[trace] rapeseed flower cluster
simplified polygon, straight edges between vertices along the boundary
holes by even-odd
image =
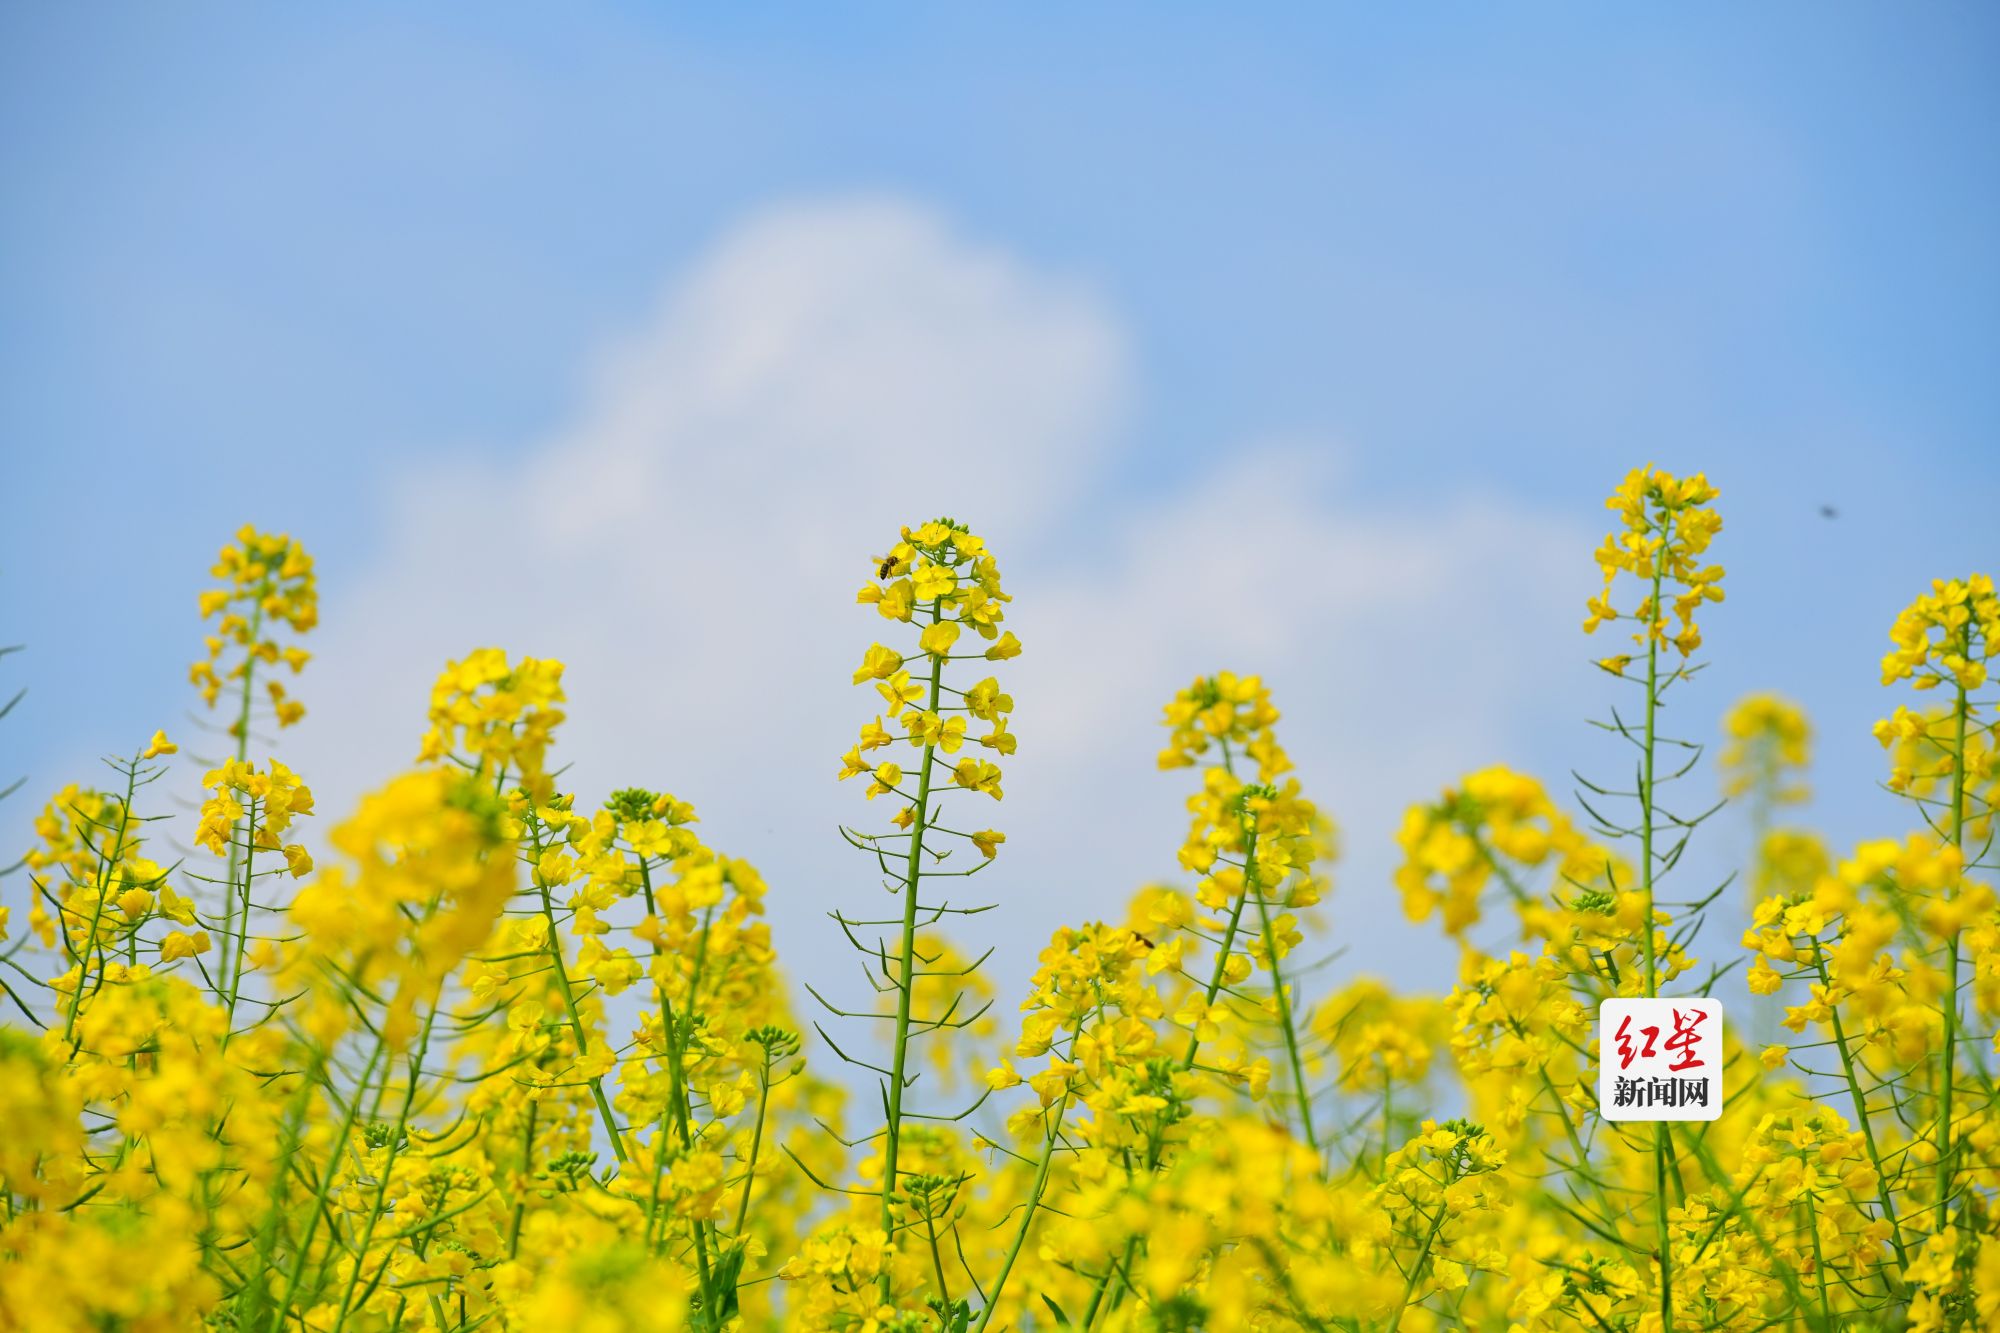
[[[1725,794],[1733,799],[1752,797],[1767,807],[1802,804],[1811,793],[1802,776],[1809,765],[1812,730],[1809,719],[1797,704],[1774,693],[1757,693],[1744,697],[1724,715],[1723,728],[1727,741],[1717,757]]]
[[[216,707],[225,690],[235,691],[242,710],[231,731],[240,740],[247,738],[259,667],[286,667],[295,677],[310,659],[305,649],[280,637],[283,630],[301,636],[315,627],[318,617],[317,585],[311,556],[288,535],[263,533],[246,524],[233,543],[222,548],[211,574],[221,585],[199,594],[201,618],[216,622],[204,640],[205,656],[190,667],[190,678],[210,710]],[[299,722],[306,712],[302,703],[292,697],[274,669],[262,679],[270,715],[281,729]]]
[[[416,754],[308,852],[320,817],[310,785],[268,743],[301,712],[288,690],[317,615],[311,558],[291,539],[246,529],[223,552],[200,608],[212,631],[193,680],[229,752],[185,759],[163,731],[47,801],[0,917],[0,1329],[390,1333],[488,1330],[1217,1333],[1422,1330],[1975,1330],[2000,1324],[2000,921],[1990,837],[2000,778],[1990,664],[2000,604],[1985,576],[1938,582],[1892,622],[1883,683],[1924,692],[1876,726],[1912,828],[1833,849],[1803,821],[1813,728],[1795,703],[1758,693],[1726,713],[1718,778],[1746,814],[1748,917],[1726,924],[1721,884],[1690,884],[1684,852],[1709,816],[1671,794],[1703,752],[1662,725],[1695,677],[1703,608],[1722,599],[1715,487],[1644,467],[1617,487],[1587,628],[1630,620],[1637,651],[1598,663],[1638,696],[1598,725],[1630,762],[1563,795],[1527,773],[1487,764],[1409,803],[1394,883],[1363,888],[1357,918],[1396,900],[1458,957],[1448,993],[1402,993],[1359,970],[1330,983],[1321,968],[1347,939],[1324,919],[1339,838],[1279,739],[1283,718],[1263,678],[1216,670],[1166,700],[1157,765],[1178,787],[1186,832],[1118,915],[1055,927],[1007,1018],[965,881],[1007,873],[995,817],[1016,743],[1006,663],[1019,653],[996,557],[974,532],[945,518],[901,530],[858,594],[888,627],[851,673],[872,704],[838,770],[873,823],[841,831],[883,890],[878,909],[831,912],[870,988],[859,1004],[809,991],[813,1022],[793,1011],[766,912],[797,892],[702,838],[695,803],[655,785],[580,797],[556,754],[567,709],[561,662],[477,647],[441,669]],[[1751,1003],[1719,1051],[1725,1112],[1704,1126],[1614,1122],[1597,1105],[1596,1006],[1607,998],[1738,994]]]
[[[1647,650],[1671,646],[1685,659],[1702,643],[1695,613],[1705,603],[1722,601],[1723,568],[1701,562],[1723,522],[1711,505],[1718,493],[1702,474],[1680,479],[1650,465],[1632,471],[1605,504],[1621,518],[1622,528],[1606,536],[1595,555],[1605,583],[1601,594],[1589,600],[1585,631],[1593,633],[1603,623],[1628,619],[1638,624],[1632,641]],[[1612,601],[1618,575],[1625,574],[1639,581],[1644,594],[1630,611],[1620,611]],[[1621,675],[1632,658],[1624,655],[1600,659],[1599,666]],[[1668,620],[1667,601],[1671,596],[1674,621]]]

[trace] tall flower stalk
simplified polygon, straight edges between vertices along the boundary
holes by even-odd
[[[1698,818],[1684,819],[1662,810],[1659,753],[1664,743],[1658,717],[1668,689],[1693,675],[1688,660],[1702,641],[1695,613],[1706,603],[1722,601],[1722,568],[1702,561],[1722,522],[1711,504],[1717,493],[1701,473],[1683,480],[1651,466],[1632,471],[1606,504],[1621,516],[1621,528],[1606,536],[1595,557],[1605,578],[1602,592],[1590,600],[1586,633],[1614,620],[1637,623],[1631,639],[1643,651],[1642,720],[1636,731],[1614,712],[1611,729],[1638,749],[1638,788],[1629,794],[1636,806],[1637,825],[1606,825],[1617,836],[1636,837],[1639,847],[1638,886],[1643,906],[1644,996],[1657,996],[1660,976],[1658,877],[1677,863]],[[1672,1333],[1675,1321],[1673,1240],[1669,1218],[1670,1129],[1665,1121],[1655,1123],[1653,1137],[1655,1239],[1660,1321],[1665,1333]],[[1634,578],[1645,592],[1630,612],[1619,612],[1612,600],[1620,574]],[[1600,668],[1626,679],[1633,655],[1623,654],[1600,659]],[[1679,660],[1663,671],[1663,653],[1673,653]],[[1670,776],[1683,776],[1686,765]]]
[[[1944,975],[1938,1003],[1942,1036],[1932,1142],[1936,1153],[1934,1227],[1941,1232],[1949,1222],[1961,1147],[1953,1114],[1958,1082],[1964,928],[1982,901],[1962,881],[1963,867],[1991,851],[1993,781],[1996,770],[1993,707],[1978,694],[1989,682],[1988,662],[2000,651],[2000,600],[1989,577],[1976,574],[1965,580],[1938,580],[1898,616],[1889,634],[1895,648],[1882,660],[1883,685],[1907,681],[1920,691],[1943,691],[1951,702],[1926,714],[1902,707],[1876,728],[1877,737],[1900,756],[1890,786],[1914,800],[1932,831],[1944,842],[1960,869],[1942,889],[1945,903],[1931,932],[1943,935]],[[1976,832],[1983,845],[1968,856],[1968,834]],[[1983,791],[1974,774],[1984,775],[1987,785]]]
[[[854,685],[872,682],[885,705],[843,757],[839,778],[867,778],[866,799],[893,798],[892,832],[842,831],[850,844],[872,856],[900,913],[882,922],[835,917],[854,945],[874,961],[867,971],[873,988],[894,998],[888,1067],[869,1066],[883,1078],[880,1183],[882,1232],[892,1247],[911,1220],[901,1191],[912,1045],[916,1038],[975,1022],[984,1009],[961,1015],[954,1003],[939,1016],[913,1019],[912,1004],[922,967],[930,966],[918,950],[919,932],[948,915],[966,915],[984,908],[953,907],[945,897],[925,898],[925,884],[973,874],[991,863],[1005,837],[972,814],[945,822],[944,796],[1002,799],[1002,770],[990,760],[959,753],[969,742],[999,756],[1013,754],[1016,742],[1008,726],[1013,702],[991,675],[968,685],[949,683],[949,663],[1005,661],[1019,654],[1019,640],[1001,628],[1007,601],[997,563],[980,538],[949,518],[902,530],[901,538],[874,566],[856,599],[915,636],[903,649],[873,644],[852,676]],[[916,752],[914,773],[889,758],[870,760],[872,751],[895,751],[900,742]],[[872,926],[890,926],[894,939],[868,948],[852,932]],[[893,1266],[884,1266],[878,1284],[885,1303],[896,1292]],[[939,1273],[933,1296],[942,1306],[953,1303]],[[955,853],[973,859],[967,869],[945,868]],[[960,651],[967,633],[986,647]],[[973,724],[984,725],[985,734],[971,736]]]
[[[301,722],[307,711],[281,678],[280,666],[296,678],[311,658],[297,640],[317,626],[319,608],[314,560],[302,545],[285,533],[265,533],[247,524],[220,551],[210,574],[218,583],[198,596],[200,617],[213,623],[204,638],[205,655],[189,667],[189,678],[211,713],[227,694],[235,709],[225,731],[235,768],[218,763],[216,770],[247,773],[252,738],[266,721],[282,731]],[[220,970],[234,1017],[253,931],[256,836],[249,824],[237,824],[231,832],[203,840],[226,858],[224,878],[216,885],[222,898]]]

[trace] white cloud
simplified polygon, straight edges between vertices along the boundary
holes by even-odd
[[[629,783],[670,789],[700,806],[708,840],[765,868],[780,947],[795,974],[850,991],[860,984],[823,911],[873,906],[869,867],[836,839],[835,822],[862,818],[858,790],[832,782],[837,756],[872,710],[846,675],[881,623],[851,600],[869,555],[886,547],[897,524],[951,511],[975,523],[1001,554],[1028,654],[1011,665],[1022,747],[994,822],[1010,832],[1002,862],[979,882],[1005,905],[979,926],[1003,951],[1002,983],[1018,983],[1054,924],[1115,913],[1132,887],[1173,869],[1185,778],[1154,773],[1157,710],[1171,689],[1217,666],[1264,672],[1278,691],[1302,773],[1353,834],[1336,920],[1376,922],[1387,915],[1387,845],[1401,804],[1519,743],[1510,723],[1541,687],[1552,625],[1572,630],[1577,535],[1491,501],[1459,497],[1379,514],[1347,502],[1321,451],[1279,446],[1248,451],[1152,502],[1107,493],[1129,390],[1127,337],[1089,290],[967,241],[919,207],[880,198],[785,208],[746,222],[672,287],[656,319],[599,364],[572,426],[526,449],[514,465],[466,458],[394,479],[391,532],[381,560],[329,601],[299,763],[335,809],[413,755],[428,683],[443,660],[485,643],[566,661],[572,714],[559,748],[584,796]],[[1373,952],[1409,974],[1415,948]]]
[[[320,661],[319,758],[331,780],[366,781],[411,748],[428,682],[443,659],[485,642],[568,661],[576,708],[564,747],[592,784],[610,766],[619,780],[685,784],[813,754],[817,769],[845,725],[808,741],[808,696],[823,703],[856,639],[873,630],[851,607],[870,552],[888,546],[897,525],[951,497],[976,507],[997,542],[1026,541],[1051,515],[1046,496],[1074,496],[1111,436],[1126,392],[1121,333],[1087,292],[961,242],[919,209],[873,200],[779,210],[740,227],[671,289],[654,323],[603,358],[573,426],[529,448],[515,466],[464,458],[394,479],[389,549],[329,615]]]
[[[1522,763],[1551,705],[1561,706],[1548,681],[1573,670],[1578,534],[1495,502],[1459,496],[1416,511],[1372,512],[1341,498],[1342,486],[1318,455],[1283,447],[1249,453],[1192,482],[1179,497],[1131,514],[1120,524],[1115,555],[1095,570],[1058,573],[1020,594],[1024,638],[1045,651],[1020,658],[1016,819],[1062,850],[1065,871],[1027,876],[1026,900],[1043,929],[1083,910],[1105,912],[1142,879],[1172,872],[1189,776],[1154,772],[1160,706],[1174,690],[1218,668],[1262,674],[1285,716],[1280,732],[1308,790],[1341,824],[1345,849],[1330,910],[1336,943],[1353,947],[1362,968],[1448,985],[1454,960],[1430,928],[1405,927],[1392,887],[1393,837],[1403,809],[1468,769],[1503,759]]]

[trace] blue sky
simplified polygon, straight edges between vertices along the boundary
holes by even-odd
[[[1605,697],[1576,632],[1606,491],[1636,462],[1706,469],[1722,487],[1731,598],[1710,627],[1713,668],[1683,727],[1700,738],[1741,690],[1777,687],[1809,704],[1824,735],[1815,814],[1841,842],[1901,827],[1866,726],[1892,705],[1873,677],[1889,619],[1930,577],[1994,566],[2000,236],[2000,20],[1977,5],[1369,8],[1365,7],[812,8],[612,6],[10,7],[0,18],[0,425],[14,505],[0,536],[0,637],[31,645],[0,668],[30,689],[0,749],[38,795],[186,713],[194,592],[215,545],[243,520],[296,531],[319,554],[329,615],[324,660],[304,679],[306,775],[347,796],[409,760],[424,680],[443,654],[486,641],[575,660],[574,752],[586,790],[639,781],[675,787],[772,874],[781,905],[843,892],[826,824],[849,808],[824,771],[866,709],[797,682],[856,656],[876,628],[833,607],[820,645],[732,660],[729,642],[758,643],[768,516],[819,541],[799,567],[879,550],[890,513],[954,511],[1012,537],[1024,627],[1044,608],[1045,660],[1022,688],[1023,785],[1010,937],[1023,949],[1071,909],[1109,913],[1141,876],[1172,871],[1178,789],[1143,772],[1163,690],[1213,665],[1266,671],[1297,728],[1293,749],[1351,832],[1335,923],[1385,933],[1384,966],[1432,981],[1443,952],[1398,929],[1384,883],[1395,811],[1466,768],[1505,758],[1551,779],[1598,755],[1578,717]],[[786,327],[796,336],[754,405],[704,398],[703,349]],[[766,801],[735,794],[774,763],[804,776]],[[1129,850],[1075,853],[1093,808]],[[466,552],[500,553],[528,584],[495,588]],[[663,672],[684,691],[611,724]]]

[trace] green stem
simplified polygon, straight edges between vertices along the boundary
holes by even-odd
[[[1656,729],[1656,713],[1658,701],[1658,630],[1662,576],[1657,565],[1652,582],[1651,617],[1648,627],[1647,681],[1641,797],[1642,883],[1645,911],[1643,925],[1646,996],[1657,997],[1657,967],[1655,953],[1655,871],[1653,854]]]
[[[1246,902],[1246,896],[1257,872],[1254,837],[1247,847],[1244,869],[1245,895],[1239,895],[1231,911],[1204,996],[1204,1008],[1211,1007],[1220,991]],[[1190,1041],[1182,1062],[1183,1069],[1192,1068],[1200,1045],[1198,1031],[1190,1034]],[[1235,773],[1232,749],[1225,738],[1221,743],[1224,770],[1234,777]]]
[[[1054,1114],[1049,1120],[1033,1183],[1020,1221],[973,1333],[984,1333],[997,1308],[1000,1296],[1026,1239],[1036,1210],[1045,1193],[1056,1145],[1060,1138],[1065,1115],[1074,1090],[1068,1084],[1055,1105]],[[1087,1010],[1071,1038],[1068,1057],[1073,1063],[1090,1016]],[[1096,1014],[1101,1024],[1107,1014],[1101,986],[1096,1003]],[[1086,1312],[1085,1328],[1096,1306],[1094,1300],[1091,1309]]]
[[[1383,1129],[1380,1172],[1383,1179],[1387,1179],[1387,1164],[1393,1136],[1393,1077],[1385,1063],[1383,1083],[1384,1084],[1382,1109]]]
[[[1320,1147],[1315,1133],[1311,1111],[1311,1096],[1301,1058],[1288,995],[1280,967],[1268,904],[1262,892],[1246,882],[1246,893],[1256,892],[1261,921],[1262,936],[1268,958],[1280,1021],[1293,1074],[1295,1093],[1307,1142],[1317,1157]],[[1255,845],[1255,819],[1249,821],[1251,845]]]
[[[349,1099],[337,1134],[329,1148],[325,1169],[318,1181],[305,1232],[293,1257],[283,1294],[275,1312],[271,1326],[273,1333],[281,1333],[303,1277],[320,1220],[324,1212],[360,1107],[361,1094],[357,1089],[356,1095]],[[384,1049],[385,1042],[378,1036],[360,1081],[364,1087]]]
[[[1021,1220],[1012,1237],[980,1317],[973,1327],[973,1333],[984,1333],[999,1306],[1000,1297],[1027,1238],[1034,1215],[1045,1190],[1070,1095],[1067,1090],[1057,1104],[1047,1131],[1028,1198],[1023,1208]]]
[[[1228,919],[1212,972],[1204,994],[1204,1008],[1212,1006],[1220,990],[1247,898],[1239,895]],[[1181,1063],[1183,1069],[1193,1068],[1201,1042],[1198,1031],[1191,1032],[1188,1046]]]
[[[739,1236],[745,1225],[750,1206],[757,1164],[760,1154],[771,1088],[771,1063],[770,1050],[766,1046],[764,1054],[764,1066],[760,1084],[760,1092],[751,1148],[746,1167],[743,1186],[733,1230]]]
[[[351,1311],[373,1238],[383,1212],[396,1161],[409,1132],[409,1124],[438,1007],[433,1003],[426,1016],[415,1055],[407,1060],[407,1075],[401,1110],[391,1133],[373,1201],[355,1253],[355,1265],[346,1288],[332,1332],[339,1333]],[[385,1269],[390,1259],[385,1255],[383,1262]]]
[[[896,1025],[886,1123],[882,1193],[883,1231],[893,1240],[896,1232],[894,1202],[899,1165],[900,1131],[913,990],[914,948],[924,836],[928,826],[928,805],[935,755],[935,744],[924,745],[906,867],[897,984]],[[927,711],[935,714],[941,702],[943,655],[932,654]],[[882,1301],[889,1302],[893,1293],[892,1266],[885,1264],[879,1283]],[[932,624],[942,620],[942,599],[932,602]]]
[[[1093,1327],[1100,1308],[1109,1308],[1104,1299],[1108,1292],[1114,1277],[1121,1277],[1129,1268],[1137,1253],[1138,1239],[1136,1235],[1127,1239],[1123,1254],[1118,1262],[1101,1275],[1083,1314],[1082,1325],[1086,1332]]]
[[[929,1244],[929,1252],[933,1260],[934,1279],[940,1294],[939,1318],[941,1330],[950,1330],[953,1310],[939,1247],[934,1216],[927,1212],[924,1220]]]
[[[1687,1150],[1696,1159],[1710,1183],[1729,1194],[1729,1202],[1723,1213],[1740,1218],[1764,1254],[1771,1272],[1786,1289],[1795,1306],[1803,1310],[1807,1304],[1794,1270],[1796,1264],[1789,1254],[1781,1255],[1757,1221],[1755,1210],[1743,1205],[1748,1186],[1738,1186],[1717,1161],[1705,1142],[1703,1134],[1690,1132],[1684,1135]],[[1661,1121],[1659,1126],[1670,1129],[1673,1122]]]
[[[1209,980],[1204,991],[1203,1009],[1211,1008],[1220,992],[1248,898],[1248,887],[1255,874],[1255,840],[1248,847],[1244,869],[1246,893],[1238,895],[1228,918]],[[1122,1297],[1126,1275],[1138,1249],[1139,1242],[1136,1236],[1128,1240],[1123,1260],[1100,1276],[1084,1314],[1084,1328],[1089,1329],[1114,1280],[1122,1284],[1114,1303]],[[1198,1022],[1195,1030],[1190,1032],[1188,1045],[1181,1061],[1183,1070],[1194,1066],[1201,1043]],[[1148,1173],[1157,1168],[1164,1146],[1163,1140],[1156,1139],[1149,1154]],[[1225,739],[1221,744],[1225,770],[1234,776],[1233,754]]]
[[[1816,1210],[1813,1204],[1811,1190],[1806,1190],[1803,1196],[1812,1243],[1815,1266],[1815,1280],[1820,1312],[1820,1316],[1817,1327],[1824,1329],[1833,1327],[1827,1291],[1823,1250],[1818,1231]]]
[[[1544,1064],[1538,1071],[1544,1088],[1550,1097],[1576,1158],[1576,1171],[1591,1184],[1603,1211],[1603,1219],[1608,1226],[1615,1227],[1618,1218],[1624,1210],[1614,1207],[1604,1183],[1590,1167],[1588,1151],[1570,1113],[1570,1109]]]
[[[1891,1225],[1893,1246],[1896,1252],[1898,1274],[1909,1264],[1903,1236],[1895,1209],[1890,1181],[1877,1145],[1867,1102],[1856,1073],[1838,1006],[1829,1004],[1836,1047],[1869,1158],[1878,1176],[1879,1199],[1884,1217]],[[1831,990],[1832,982],[1823,957],[1815,948],[1815,963],[1823,986]],[[1892,1289],[1900,1286],[1900,1276],[1891,1278]]]
[[[661,1008],[662,1039],[666,1047],[669,1076],[668,1107],[684,1149],[692,1146],[692,1110],[686,1082],[684,1046],[681,1040],[680,1023],[663,981],[655,978],[655,989]],[[714,1293],[706,1225],[697,1218],[690,1223],[696,1254],[700,1297],[704,1311],[712,1308]],[[654,1180],[646,1236],[649,1251],[654,1241],[654,1226],[665,1157],[656,1144],[654,1155]],[[690,1003],[696,998],[707,950],[708,922],[706,916],[689,989]],[[649,862],[641,855],[639,862],[644,900],[648,915],[657,915]],[[664,953],[658,943],[653,944],[653,956],[656,969]]]
[[[302,1135],[310,1108],[313,1090],[325,1071],[325,1053],[315,1048],[297,1091],[288,1106],[278,1138],[277,1169],[257,1232],[251,1271],[260,1274],[271,1272],[279,1225],[293,1174],[292,1158],[302,1150]],[[263,1316],[262,1307],[272,1294],[262,1281],[237,1287],[237,1324],[241,1327],[259,1327]],[[381,1049],[378,1042],[367,1069],[372,1071],[373,1060]]]
[[[1448,1210],[1441,1202],[1419,1254],[1409,1270],[1404,1287],[1395,1312],[1387,1326],[1392,1333],[1399,1329],[1401,1320],[1410,1303],[1425,1263],[1429,1257]]]
[[[132,801],[136,787],[136,768],[129,769],[125,798],[121,804],[118,828],[112,851],[108,857],[100,854],[92,915],[77,963],[78,975],[64,1027],[63,1039],[66,1044],[72,1039],[84,996],[91,955],[102,953],[97,938],[111,875],[123,856],[126,829],[129,825]],[[102,976],[108,969],[108,965],[100,960],[99,971]]]
[[[1947,986],[1942,1000],[1943,1038],[1940,1100],[1935,1134],[1937,1147],[1935,1225],[1940,1233],[1947,1226],[1954,1173],[1953,1160],[1952,1119],[1958,1016],[1959,971],[1961,962],[1960,933],[1955,927],[1948,944]],[[1969,703],[1966,688],[1959,682],[1955,692],[1951,844],[1962,853],[1965,821],[1966,755]],[[1969,615],[1962,632],[1961,652],[1970,661],[1973,620]]]
[[[534,1156],[534,1143],[538,1103],[532,1100],[527,1103],[527,1110],[524,1120],[524,1134],[522,1154],[522,1193],[527,1187],[527,1182],[532,1179]],[[509,1233],[508,1256],[510,1260],[517,1257],[521,1230],[526,1210],[525,1198],[517,1191]]]
[[[252,648],[245,657],[238,715],[230,730],[236,739],[235,759],[239,765],[247,762],[249,730],[252,708],[254,673],[257,658],[254,647],[261,632],[264,599],[271,588],[267,580],[256,589],[248,634]],[[242,827],[242,841],[238,844],[233,830],[227,863],[222,954],[219,960],[218,985],[227,979],[233,970],[229,954],[230,945],[237,935],[237,878],[239,847],[246,850],[255,831],[253,819]],[[232,1021],[237,997],[233,988],[228,997],[227,1009]],[[247,936],[248,909],[246,904],[242,929]],[[247,875],[242,891],[247,904],[249,885]],[[239,974],[241,946],[233,968]]]
[[[256,799],[250,796],[247,800],[241,848],[243,879],[241,892],[242,910],[234,955],[234,970],[228,972],[228,991],[225,1009],[231,1020],[224,1032],[225,1043],[233,1029],[233,1018],[239,997],[247,952],[253,876]],[[234,867],[238,849],[232,842],[231,857],[231,904],[230,919],[236,922]],[[221,961],[225,970],[229,970],[230,960],[226,953]],[[225,937],[225,950],[230,941]]]
[[[534,877],[548,937],[548,954],[569,1018],[579,1058],[589,1054],[586,1027],[581,1017],[564,959],[564,954],[548,884],[537,868]],[[617,1161],[621,1164],[628,1162],[628,1151],[603,1089],[601,1076],[594,1076],[588,1081],[594,1103],[607,1133]],[[538,868],[542,849],[537,824],[530,834]]]
[[[1655,890],[1654,835],[1656,722],[1659,693],[1659,622],[1662,617],[1661,595],[1664,571],[1656,552],[1647,626],[1647,672],[1641,800],[1642,881],[1644,900],[1643,927],[1646,994],[1650,999],[1659,993],[1655,944]],[[1655,1232],[1660,1278],[1660,1314],[1663,1333],[1673,1333],[1673,1267],[1667,1196],[1667,1131],[1664,1121],[1655,1125],[1654,1145],[1655,1187]]]

